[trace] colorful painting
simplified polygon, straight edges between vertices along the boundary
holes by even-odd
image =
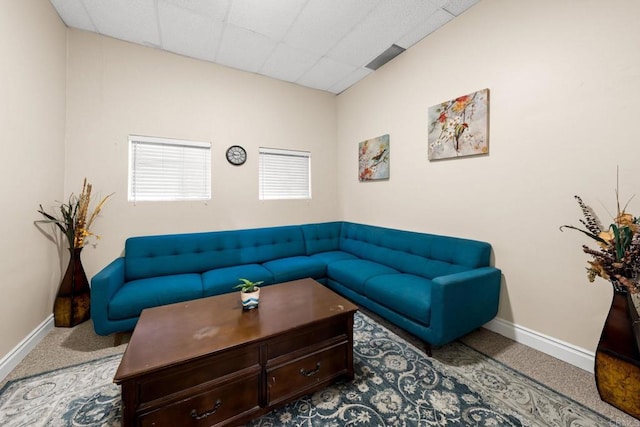
[[[428,131],[428,156],[429,160],[488,154],[488,127],[489,89],[484,89],[437,105],[429,108],[428,113],[429,126]]]
[[[389,134],[367,140],[359,143],[359,180],[363,181],[382,180],[389,179],[390,143]]]

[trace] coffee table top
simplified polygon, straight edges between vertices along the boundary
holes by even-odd
[[[116,383],[166,367],[250,342],[257,341],[343,313],[355,312],[359,307],[312,279],[303,279],[261,288],[259,308],[247,311],[242,310],[239,292],[226,294],[146,309],[142,312],[114,378]]]

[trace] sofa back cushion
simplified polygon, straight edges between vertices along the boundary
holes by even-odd
[[[301,226],[306,244],[306,254],[311,255],[319,253],[339,250],[339,245],[342,222],[325,222],[327,223],[306,224]]]
[[[465,239],[399,230],[345,222],[342,226],[340,241],[340,249],[351,253],[361,258],[372,260],[391,267],[405,273],[413,274],[432,279],[437,277],[469,270],[480,267],[489,265],[491,248],[489,243]]]
[[[275,259],[306,254],[302,231],[299,226],[283,226],[254,229],[198,233],[135,237],[127,239],[125,245],[125,280],[131,280],[157,276],[188,273],[200,273],[217,268],[246,264],[259,263]]]

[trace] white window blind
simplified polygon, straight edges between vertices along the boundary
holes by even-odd
[[[307,199],[311,198],[310,163],[311,152],[302,151],[264,148],[259,148],[259,200],[287,199]]]
[[[129,201],[167,201],[190,200],[211,200],[211,143],[141,136],[129,135],[129,186],[128,197]]]

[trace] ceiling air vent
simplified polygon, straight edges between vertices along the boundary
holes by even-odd
[[[393,59],[400,54],[406,50],[398,45],[393,44],[386,50],[368,64],[365,67],[374,71],[381,67],[385,64]]]

